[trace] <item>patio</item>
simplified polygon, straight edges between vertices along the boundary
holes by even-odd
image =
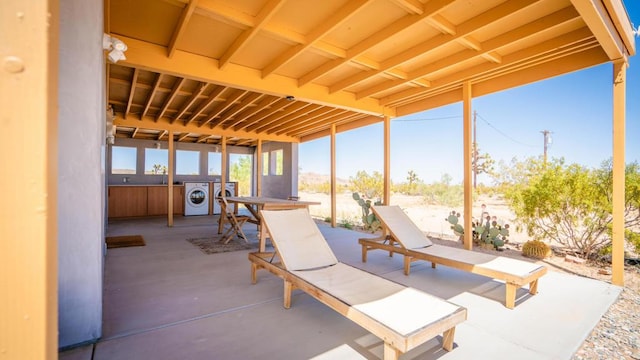
[[[216,216],[177,217],[173,228],[166,227],[165,218],[113,221],[109,223],[108,235],[142,234],[147,246],[108,249],[104,271],[103,336],[97,344],[64,351],[59,354],[62,360],[141,359],[257,359],[261,358],[306,359],[315,357],[380,359],[382,352],[382,342],[357,325],[302,292],[296,291],[291,310],[282,307],[282,280],[262,270],[256,285],[251,285],[247,250],[207,255],[184,239],[216,234]],[[320,228],[339,260],[395,281],[415,287],[468,308],[468,320],[457,327],[454,350],[448,353],[443,351],[437,338],[406,354],[401,358],[440,359],[570,359],[622,290],[611,284],[550,270],[541,280],[538,296],[528,296],[526,289],[519,289],[516,309],[510,310],[503,306],[504,287],[500,282],[445,267],[434,270],[425,262],[413,264],[410,277],[403,276],[401,257],[390,258],[383,252],[371,252],[367,264],[361,263],[357,239],[364,234],[321,224]],[[251,239],[257,242],[255,225],[248,225],[244,228]]]

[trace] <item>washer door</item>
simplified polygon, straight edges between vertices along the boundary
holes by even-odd
[[[206,194],[203,190],[199,189],[195,189],[188,193],[188,200],[190,204],[196,207],[198,207],[204,205],[206,200]]]

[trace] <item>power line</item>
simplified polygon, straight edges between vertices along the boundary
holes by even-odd
[[[478,117],[483,121],[490,127],[503,136],[508,139],[515,143],[517,143],[524,146],[531,147],[536,147],[536,146],[524,143],[513,138],[497,128],[490,123],[480,115],[478,113]]]

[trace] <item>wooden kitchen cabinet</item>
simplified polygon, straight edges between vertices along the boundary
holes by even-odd
[[[133,217],[167,215],[168,199],[168,190],[167,186],[150,186],[141,185],[137,186],[109,186],[108,203],[109,208],[108,213],[108,218]],[[184,186],[180,186],[173,187],[173,215],[181,215],[184,213]]]
[[[148,199],[146,186],[110,186],[108,189],[108,218],[147,216],[147,206]]]
[[[168,199],[168,190],[167,186],[147,186],[147,196],[148,200],[147,213],[148,216],[167,215]],[[173,186],[173,214],[183,214],[184,202],[184,186]]]

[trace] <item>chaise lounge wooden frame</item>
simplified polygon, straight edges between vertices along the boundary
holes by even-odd
[[[404,274],[409,276],[411,263],[419,260],[430,261],[433,269],[438,264],[505,281],[506,288],[505,301],[505,306],[512,310],[515,306],[517,290],[529,283],[529,293],[534,296],[538,290],[538,279],[547,272],[547,267],[520,260],[480,253],[452,247],[433,244],[399,206],[376,206],[371,209],[381,223],[383,234],[376,238],[362,238],[358,240],[362,248],[362,261],[367,262],[367,251],[379,249],[389,251],[389,257],[396,253],[404,256]]]
[[[464,308],[426,293],[394,282],[345,264],[338,261],[305,208],[292,210],[265,210],[261,211],[264,226],[270,234],[276,253],[250,253],[252,283],[257,283],[257,270],[265,269],[284,280],[284,307],[290,309],[292,290],[300,289],[354,322],[384,341],[384,359],[397,359],[400,354],[409,351],[442,333],[442,347],[449,352],[453,349],[455,326],[466,319],[467,312]]]

